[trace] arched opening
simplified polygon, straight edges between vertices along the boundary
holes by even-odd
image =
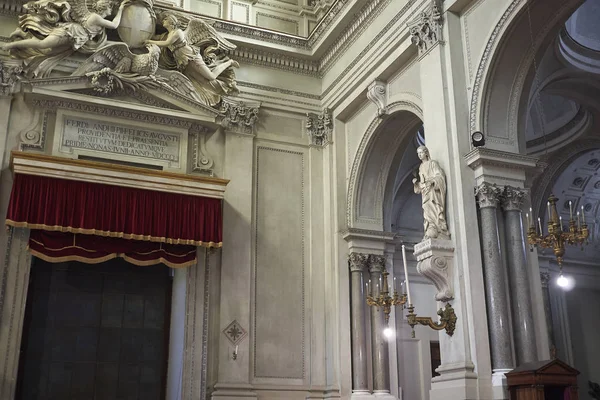
[[[590,230],[589,246],[566,246],[564,269],[573,279],[569,292],[556,287],[558,267],[552,250],[538,249],[539,270],[551,277],[548,286],[551,320],[551,342],[556,346],[557,355],[581,371],[579,388],[587,388],[588,380],[597,382],[600,365],[594,363],[600,356],[589,344],[590,331],[599,327],[587,317],[591,309],[600,309],[600,272],[597,267],[598,252],[596,223],[600,192],[598,173],[600,154],[600,45],[600,26],[597,22],[600,11],[600,0],[538,1],[530,2],[513,1],[495,28],[485,50],[476,75],[471,99],[470,120],[471,129],[484,131],[489,148],[538,157],[549,166],[533,180],[531,194],[533,214],[540,217],[545,232],[548,215],[546,210],[548,197],[551,193],[558,197],[557,209],[567,231],[571,204],[574,210],[584,214]]]

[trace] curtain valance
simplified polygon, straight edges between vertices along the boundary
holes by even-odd
[[[222,247],[222,229],[221,200],[205,197],[162,192],[126,187],[24,174],[15,174],[6,222],[10,226],[57,232],[94,235],[103,237],[129,239],[159,243],[211,247]]]

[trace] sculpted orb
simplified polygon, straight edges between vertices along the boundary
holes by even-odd
[[[132,49],[144,47],[144,41],[151,39],[155,32],[155,17],[147,7],[141,4],[132,4],[124,8],[121,21],[117,31],[121,40],[127,44]]]

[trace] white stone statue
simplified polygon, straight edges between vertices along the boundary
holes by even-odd
[[[117,3],[110,0],[98,0],[89,9],[85,0],[72,0],[68,1],[54,0],[39,0],[27,3],[23,7],[27,13],[19,17],[19,27],[11,34],[11,38],[19,40],[4,44],[2,48],[7,51],[15,58],[21,59],[26,61],[27,70],[32,77],[45,77],[59,61],[77,51],[91,54],[106,42],[106,28],[115,29],[119,26],[123,9],[129,2],[122,2],[112,22],[104,18],[112,14],[113,6]]]
[[[225,51],[234,50],[236,46],[221,36],[214,28],[198,18],[193,18],[187,23],[187,27],[183,30],[177,17],[173,14],[168,14],[162,18],[162,24],[168,33],[159,36],[153,40],[147,40],[146,44],[152,44],[169,49],[163,52],[160,61],[161,68],[168,69],[177,69],[192,81],[199,95],[205,104],[212,106],[219,104],[222,96],[238,94],[233,68],[238,68],[240,64],[226,56]]]
[[[412,180],[414,187],[414,192],[422,195],[422,204],[424,220],[424,239],[449,239],[450,237],[447,226],[446,215],[446,180],[444,172],[436,160],[431,160],[428,148],[420,145],[417,149],[418,158],[422,161],[418,171],[418,176]]]

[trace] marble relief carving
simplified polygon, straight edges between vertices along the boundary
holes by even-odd
[[[350,268],[352,272],[357,271],[361,271],[365,269],[368,264],[369,256],[366,254],[353,252],[348,256]]]
[[[306,129],[311,140],[311,144],[317,146],[325,146],[330,143],[333,130],[333,121],[331,111],[326,107],[321,114],[307,113]]]
[[[226,130],[244,134],[253,134],[258,117],[259,111],[260,103],[234,102],[224,99],[223,100],[219,111],[224,115],[220,123]]]
[[[76,53],[89,56],[72,75],[88,77],[91,88],[106,94],[126,88],[135,90],[160,88],[173,91],[197,102],[217,109],[223,97],[238,94],[234,69],[240,65],[228,55],[236,46],[224,38],[210,25],[201,19],[170,11],[157,15],[152,0],[127,0],[123,1],[103,0],[88,3],[84,0],[36,0],[23,5],[25,13],[19,17],[19,26],[11,35],[12,41],[1,46],[13,57],[24,62],[23,73],[27,79],[47,78],[56,65],[62,60]],[[106,29],[116,29],[122,42],[108,42]],[[9,86],[3,79],[3,87]]]
[[[454,297],[453,283],[452,279],[453,275],[454,265],[453,261],[454,257],[454,248],[451,240],[430,239],[416,244],[414,250],[414,254],[417,260],[417,271],[422,275],[429,279],[435,286],[437,290],[436,296],[436,300],[446,302],[451,301]]]
[[[0,60],[0,95],[8,95],[12,93],[18,81],[23,69],[21,63],[9,62]]]
[[[450,239],[450,235],[448,231],[446,219],[446,190],[447,190],[445,174],[438,162],[430,158],[429,151],[426,146],[420,146],[417,150],[418,157],[421,161],[418,172],[412,181],[414,188],[414,192],[422,195],[422,202],[424,222],[424,240],[429,239]]]

